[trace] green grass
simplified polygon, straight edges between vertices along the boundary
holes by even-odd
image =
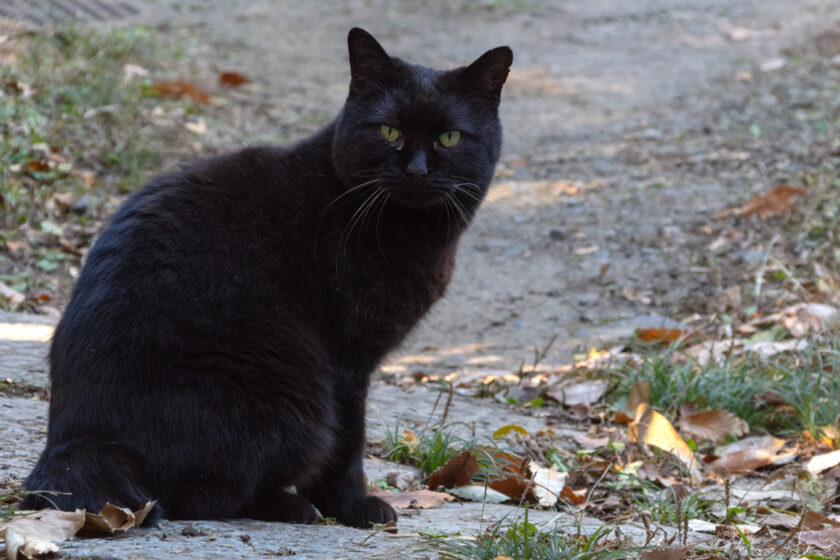
[[[172,38],[141,26],[106,28],[69,25],[46,31],[27,32],[8,22],[0,22],[0,34],[6,37],[4,56],[0,60],[0,281],[27,295],[41,289],[55,294],[59,278],[67,278],[71,266],[79,266],[79,253],[89,241],[67,228],[98,228],[119,202],[119,195],[136,189],[154,174],[182,159],[193,135],[182,126],[188,114],[205,110],[193,101],[154,98],[149,87],[159,75],[160,79],[180,78],[178,52]],[[84,196],[87,210],[79,216],[55,204],[55,197],[68,196],[73,203]],[[129,64],[146,68],[150,75],[126,80],[125,66]],[[25,241],[24,249],[3,254],[3,243],[11,241]],[[60,244],[69,239],[76,248]]]
[[[413,465],[428,475],[447,463],[450,459],[463,450],[475,447],[475,439],[470,437],[465,438],[458,435],[461,426],[457,424],[434,428],[422,428],[413,433],[416,439],[406,438],[406,431],[398,419],[392,430],[386,428],[385,453],[385,458],[391,461]]]
[[[764,359],[752,354],[729,359],[719,364],[710,364],[704,367],[690,360],[673,360],[675,348],[663,355],[648,354],[640,366],[623,366],[614,372],[619,378],[619,382],[611,397],[613,402],[624,402],[632,386],[639,381],[648,381],[651,386],[650,402],[653,407],[673,420],[677,419],[679,407],[686,402],[694,402],[701,408],[725,409],[744,419],[753,430],[761,429],[777,435],[789,436],[805,430],[817,436],[823,426],[840,426],[840,350],[836,339],[822,344],[814,343],[808,348],[793,355]],[[786,406],[764,406],[762,396],[766,392],[783,398]]]
[[[526,507],[523,521],[495,524],[483,534],[475,537],[467,537],[460,535],[436,534],[428,533],[423,535],[427,550],[437,553],[444,559],[465,559],[492,560],[499,556],[506,556],[518,560],[603,560],[636,558],[640,549],[632,544],[611,536],[612,528],[601,527],[591,535],[564,533],[562,529],[553,524],[538,526],[528,521],[528,511]]]
[[[0,109],[0,192],[4,201],[3,226],[10,227],[24,223],[36,225],[49,216],[48,201],[54,192],[81,194],[85,186],[83,179],[73,170],[84,167],[96,175],[96,189],[117,187],[127,191],[135,188],[158,163],[160,154],[165,149],[149,131],[144,131],[143,110],[148,108],[141,80],[124,81],[124,64],[141,65],[161,54],[147,29],[139,26],[106,30],[69,26],[49,32],[16,37],[15,54],[0,69],[0,83],[4,96]],[[42,164],[45,147],[69,163],[47,168]]]

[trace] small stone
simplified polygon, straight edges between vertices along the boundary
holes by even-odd
[[[88,206],[88,201],[87,196],[82,196],[77,200],[70,206],[69,211],[73,214],[81,216],[87,212]]]

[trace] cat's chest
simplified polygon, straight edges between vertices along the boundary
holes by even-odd
[[[409,250],[402,254],[386,256],[373,254],[337,270],[332,285],[338,304],[338,319],[344,321],[344,333],[356,343],[371,346],[391,348],[402,340],[434,303],[444,295],[451,278],[455,262],[455,251],[452,247],[438,251],[413,254]]]

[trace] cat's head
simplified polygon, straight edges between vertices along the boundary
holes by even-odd
[[[492,178],[501,147],[502,135],[498,112],[501,90],[509,71],[513,56],[510,47],[500,47],[490,50],[468,66],[448,71],[440,71],[408,63],[388,55],[375,39],[363,30],[354,27],[348,35],[351,75],[350,92],[336,126],[333,154],[336,169],[348,189],[364,184],[360,189],[383,189],[391,203],[413,208],[427,208],[448,203],[447,198],[456,197],[465,209],[474,210],[483,197]]]

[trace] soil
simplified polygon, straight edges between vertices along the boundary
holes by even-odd
[[[456,272],[448,294],[386,366],[373,388],[369,421],[372,439],[381,434],[381,413],[387,423],[405,415],[419,422],[433,413],[435,391],[420,386],[404,392],[399,380],[417,372],[468,375],[478,368],[513,372],[556,337],[543,362],[562,363],[601,340],[631,333],[636,326],[657,326],[709,308],[718,294],[727,289],[726,272],[709,260],[709,232],[720,212],[740,206],[747,198],[822,162],[837,146],[837,140],[790,123],[798,103],[836,99],[839,90],[827,90],[823,74],[800,59],[816,52],[830,66],[840,51],[812,40],[840,17],[840,3],[829,0],[731,2],[727,0],[640,0],[630,3],[613,0],[398,2],[367,0],[312,2],[161,0],[157,6],[170,14],[162,28],[189,38],[183,45],[195,79],[212,80],[216,70],[234,69],[254,80],[246,89],[226,92],[227,105],[207,111],[208,130],[201,140],[202,153],[224,152],[246,144],[290,142],[318,129],[338,112],[347,89],[346,31],[356,24],[373,33],[390,53],[427,66],[455,67],[502,43],[512,46],[516,60],[500,106],[507,139],[494,188],[460,247]],[[105,541],[78,541],[66,553],[138,559],[176,553],[202,559],[220,551],[213,536],[243,558],[297,549],[297,557],[375,557],[358,546],[352,529],[319,527],[321,538],[306,528],[202,522],[199,537],[183,537],[181,524],[169,524],[156,533]],[[37,457],[45,423],[45,405],[27,394],[1,398],[0,414],[9,428],[0,448],[4,487],[25,474]],[[2,340],[1,374],[23,387],[43,386],[45,341]],[[491,401],[458,396],[450,413],[452,419],[470,419],[482,433],[513,422],[535,430],[546,424],[539,414],[527,416]],[[485,512],[464,513],[452,505],[424,512],[403,526],[469,530]],[[745,246],[732,262],[751,267],[756,248]],[[25,315],[2,315],[3,323],[26,323]],[[405,549],[406,541],[396,541],[380,557]],[[313,539],[341,550],[310,547]],[[279,530],[287,541],[267,540]]]
[[[347,92],[346,33],[352,25],[366,26],[391,54],[419,63],[446,68],[466,64],[490,47],[508,43],[515,52],[514,66],[500,106],[506,139],[496,185],[460,247],[458,265],[446,300],[439,302],[395,360],[394,372],[451,371],[453,365],[515,370],[558,335],[545,361],[563,362],[598,341],[598,326],[608,322],[649,315],[680,318],[712,301],[728,285],[719,285],[721,272],[704,261],[709,239],[703,228],[720,211],[734,207],[819,158],[819,149],[803,154],[804,160],[775,165],[773,138],[754,139],[750,127],[767,127],[768,101],[744,105],[745,90],[755,89],[776,64],[792,62],[784,49],[802,45],[840,17],[840,5],[829,0],[734,3],[726,1],[644,2],[593,1],[413,2],[285,3],[243,0],[221,3],[179,2],[168,5],[176,14],[169,24],[202,39],[189,53],[198,77],[214,74],[209,70],[235,69],[254,80],[251,90],[236,97],[222,120],[213,122],[203,141],[208,150],[227,150],[243,144],[293,141],[318,129],[336,114]]]

